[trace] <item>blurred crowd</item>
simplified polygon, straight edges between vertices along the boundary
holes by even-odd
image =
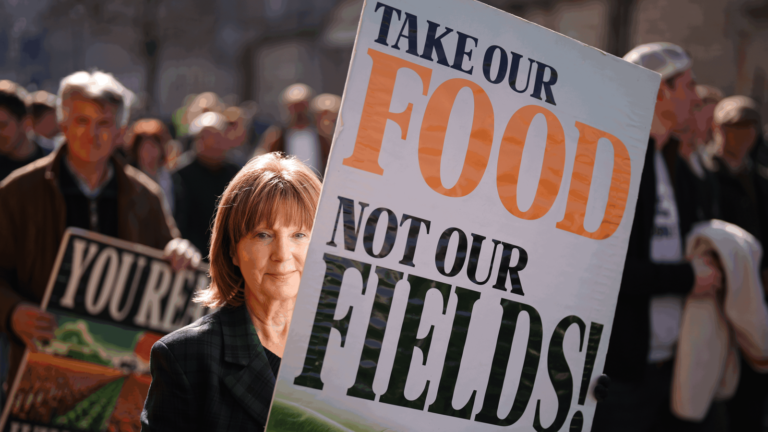
[[[321,178],[327,163],[341,99],[333,94],[316,95],[309,86],[297,83],[285,89],[279,98],[287,121],[262,128],[253,120],[258,109],[253,102],[228,107],[214,92],[190,95],[169,122],[154,118],[129,119],[134,95],[110,74],[98,71],[76,73],[64,78],[56,95],[41,91],[28,94],[20,84],[0,80],[0,235],[5,243],[0,250],[0,331],[5,337],[2,377],[13,378],[24,345],[50,335],[50,319],[38,308],[64,228],[74,226],[163,249],[176,266],[193,264],[208,251],[211,225],[219,196],[239,169],[255,154],[278,151],[293,155],[310,165]],[[762,431],[768,390],[767,368],[744,341],[763,330],[740,324],[723,312],[727,332],[737,334],[730,346],[737,370],[729,388],[711,398],[701,393],[703,400],[684,400],[698,382],[674,381],[683,374],[721,377],[723,370],[686,370],[680,356],[702,358],[719,355],[703,341],[685,340],[689,351],[681,354],[682,338],[709,338],[709,333],[683,331],[684,315],[691,298],[710,298],[722,312],[728,292],[738,292],[764,309],[768,259],[752,263],[763,281],[733,286],[733,261],[708,251],[692,257],[685,240],[697,223],[720,219],[738,226],[744,241],[765,245],[768,240],[768,153],[757,102],[745,96],[723,94],[719,89],[697,82],[694,63],[682,47],[663,43],[643,45],[632,50],[625,59],[662,74],[620,294],[605,370],[613,382],[608,400],[598,406],[594,431]],[[693,406],[703,406],[703,414],[694,412]]]
[[[156,183],[162,191],[163,205],[172,216],[183,238],[188,239],[200,251],[206,252],[211,223],[217,200],[230,180],[252,156],[277,150],[296,156],[313,168],[322,177],[328,157],[341,100],[340,96],[329,94],[314,95],[314,90],[305,84],[297,83],[286,88],[281,95],[281,104],[287,117],[286,123],[272,125],[265,129],[254,117],[258,109],[252,101],[228,107],[216,93],[207,92],[185,98],[185,103],[168,122],[155,118],[140,118],[118,128],[111,153],[120,162],[136,168]],[[3,79],[0,83],[0,181],[11,173],[67,146],[68,140],[57,119],[57,110],[65,108],[60,103],[61,97],[41,90],[28,94],[22,86]],[[122,93],[126,112],[130,112],[130,104],[134,97],[130,91],[121,86],[114,93]],[[115,80],[110,75],[96,72],[91,79]],[[90,134],[98,134],[97,126]]]
[[[76,227],[162,250],[175,269],[198,265],[206,256],[218,199],[237,172],[253,155],[280,150],[303,160],[322,178],[340,106],[340,96],[329,94],[316,95],[309,86],[298,83],[285,88],[281,96],[286,122],[265,127],[254,120],[257,108],[253,102],[227,106],[218,95],[210,92],[190,96],[169,122],[156,118],[140,118],[131,122],[131,112],[136,96],[109,73],[80,71],[63,78],[57,95],[39,91],[29,94],[21,84],[0,79],[0,294],[0,374],[3,400],[18,369],[25,346],[35,349],[34,340],[52,340],[55,327],[54,317],[39,309],[60,243],[67,228]]]

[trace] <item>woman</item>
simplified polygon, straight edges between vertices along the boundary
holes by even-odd
[[[307,166],[295,159],[269,153],[253,159],[234,177],[221,198],[214,224],[210,252],[211,286],[196,299],[208,307],[221,307],[217,311],[184,328],[165,336],[153,346],[150,361],[152,381],[141,418],[142,431],[208,431],[263,430],[266,420],[300,282],[321,186],[317,178]]]
[[[164,193],[168,208],[173,212],[174,198],[174,189],[171,174],[166,167],[169,159],[168,151],[173,149],[171,142],[171,137],[166,126],[158,119],[142,119],[135,122],[131,127],[126,139],[129,162],[151,178],[160,185]]]

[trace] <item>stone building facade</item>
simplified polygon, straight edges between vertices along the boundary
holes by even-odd
[[[140,112],[168,119],[188,94],[214,90],[230,103],[253,99],[259,104],[262,114],[275,121],[281,119],[276,95],[292,82],[305,82],[318,91],[342,94],[362,0],[0,0],[0,77],[16,80],[32,89],[39,88],[55,91],[60,78],[77,69],[99,68],[113,73],[141,97]],[[694,71],[700,82],[717,86],[727,94],[747,94],[761,102],[765,100],[768,63],[768,0],[486,0],[486,3],[618,56],[637,44],[656,41],[670,41],[685,47],[695,59]],[[762,110],[768,119],[767,103]]]

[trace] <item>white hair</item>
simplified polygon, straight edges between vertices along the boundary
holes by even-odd
[[[82,71],[76,72],[62,79],[59,89],[56,110],[57,119],[59,123],[65,122],[69,114],[64,104],[74,93],[88,99],[112,105],[116,108],[116,119],[120,127],[127,126],[130,115],[130,108],[135,98],[135,94],[126,88],[111,74],[96,70],[92,72]]]

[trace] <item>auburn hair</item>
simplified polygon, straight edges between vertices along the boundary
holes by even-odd
[[[242,168],[229,184],[219,200],[212,232],[209,257],[211,282],[209,287],[196,295],[195,300],[208,307],[239,306],[244,302],[244,280],[239,268],[233,262],[237,245],[242,238],[252,235],[260,224],[274,225],[279,219],[282,224],[296,225],[306,229],[312,229],[322,184],[309,167],[294,157],[287,157],[275,151],[253,158]]]
[[[151,118],[146,118],[137,121],[131,126],[126,134],[125,140],[128,145],[129,156],[132,163],[138,164],[139,145],[141,138],[148,138],[155,141],[161,152],[161,162],[165,164],[166,156],[165,144],[172,139],[167,127],[160,120]]]

